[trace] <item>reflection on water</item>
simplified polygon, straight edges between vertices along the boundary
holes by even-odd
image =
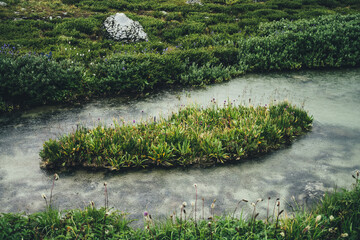
[[[239,104],[268,104],[286,99],[299,106],[304,106],[315,119],[312,132],[300,138],[291,146],[261,158],[249,160],[241,164],[206,168],[147,170],[124,173],[92,172],[81,170],[60,174],[60,180],[56,182],[53,196],[54,202],[60,209],[83,207],[93,200],[97,206],[104,206],[103,182],[108,182],[109,206],[130,213],[131,217],[141,218],[142,211],[147,210],[155,217],[173,213],[184,200],[189,203],[195,199],[194,183],[198,184],[199,198],[205,197],[206,214],[209,214],[208,206],[216,199],[215,213],[233,212],[239,199],[245,198],[252,202],[259,198],[278,197],[290,203],[292,195],[303,202],[310,202],[320,197],[324,191],[335,186],[349,187],[353,170],[360,169],[360,69],[334,71],[307,71],[276,74],[249,75],[224,83],[201,89],[163,92],[142,99],[132,100],[122,98],[97,100],[81,106],[71,107],[45,107],[0,118],[0,212],[11,212],[24,211],[31,212],[43,210],[45,206],[41,194],[50,194],[52,173],[47,173],[39,169],[40,160],[38,154],[44,141],[73,131],[79,123],[90,127],[99,123],[111,125],[115,119],[123,119],[131,124],[132,120],[138,121],[167,115],[178,110],[182,105],[194,103],[207,106],[214,97],[219,104],[229,100]],[[244,210],[251,208],[244,205]]]

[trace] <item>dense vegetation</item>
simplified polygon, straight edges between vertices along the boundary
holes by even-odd
[[[145,229],[132,229],[129,224],[133,221],[127,219],[125,214],[106,207],[98,209],[92,204],[83,210],[78,209],[62,211],[55,210],[49,206],[46,211],[32,214],[0,213],[0,239],[7,239],[137,239],[259,239],[360,239],[360,192],[359,171],[352,176],[356,179],[353,189],[326,194],[319,204],[310,211],[301,210],[296,202],[290,203],[296,211],[292,213],[285,213],[279,199],[274,200],[269,198],[265,201],[259,199],[251,204],[253,212],[248,219],[234,217],[236,210],[229,216],[213,216],[214,201],[211,205],[211,212],[209,216],[204,216],[201,206],[197,211],[186,209],[185,202],[177,213],[172,214],[168,220],[159,222],[152,218],[148,212],[144,212],[144,223]],[[267,205],[267,216],[258,216],[257,210],[262,204]],[[245,200],[241,200],[242,204],[250,204]],[[47,196],[43,195],[45,201]],[[195,201],[195,210],[197,205]],[[208,220],[203,219],[208,217]]]
[[[186,107],[177,113],[170,116],[167,120],[163,119],[152,121],[147,121],[136,124],[115,123],[115,127],[98,126],[92,129],[80,127],[74,132],[59,138],[58,140],[50,140],[44,143],[40,154],[46,168],[53,168],[79,166],[105,167],[117,170],[125,168],[134,168],[160,166],[166,167],[173,166],[179,166],[200,165],[204,166],[233,161],[239,162],[246,158],[265,153],[290,143],[293,139],[311,129],[312,119],[304,110],[290,105],[286,102],[277,105],[252,107],[234,106],[233,102],[225,102],[223,108],[215,104],[211,107],[204,109],[194,106]]]
[[[205,0],[202,5],[193,5],[185,4],[185,0],[143,1],[128,1],[46,0],[40,1],[6,0],[7,6],[0,8],[0,113],[19,108],[41,105],[80,101],[93,96],[128,94],[138,94],[176,85],[199,86],[228,80],[246,72],[331,67],[359,66],[360,52],[360,3],[355,0],[273,0],[254,2],[250,0]],[[149,41],[136,43],[115,42],[107,38],[102,24],[106,17],[116,12],[123,12],[142,24],[149,37]]]

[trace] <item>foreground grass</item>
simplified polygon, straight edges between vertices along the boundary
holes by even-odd
[[[205,221],[204,216],[196,218],[196,210],[186,216],[186,204],[181,205],[180,214],[173,213],[167,221],[158,222],[152,219],[150,213],[144,212],[144,223],[145,229],[133,229],[128,225],[134,220],[128,220],[125,213],[105,208],[96,209],[93,204],[83,210],[78,209],[62,211],[55,210],[50,207],[45,211],[28,215],[11,213],[0,213],[0,239],[360,239],[360,189],[359,172],[357,171],[353,177],[357,179],[351,190],[344,190],[326,194],[322,200],[310,211],[304,211],[299,209],[290,215],[286,214],[280,206],[280,201],[276,198],[274,208],[267,211],[273,212],[271,216],[261,217],[265,220],[257,220],[258,214],[255,209],[263,201],[259,198],[255,203],[251,203],[254,209],[252,216],[247,219],[230,216],[222,217],[212,215]],[[211,210],[215,207],[212,203]]]
[[[131,124],[124,124],[115,123],[114,127],[97,126],[93,129],[81,127],[74,132],[55,140],[51,139],[44,143],[40,155],[46,168],[75,167],[73,166],[104,168],[110,168],[116,170],[131,168],[186,166],[195,165],[206,166],[233,161],[240,162],[249,157],[260,155],[279,148],[289,143],[296,137],[310,130],[312,123],[312,119],[305,111],[286,102],[274,105],[253,107],[237,106],[232,102],[224,102],[221,108],[216,102],[210,107],[205,109],[195,106],[189,106],[170,116],[167,120],[161,119],[143,122],[136,125],[135,121]]]

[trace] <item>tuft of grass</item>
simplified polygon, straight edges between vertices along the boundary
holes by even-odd
[[[108,127],[100,125],[92,129],[81,127],[73,132],[58,139],[45,142],[40,154],[44,168],[70,168],[76,166],[86,167],[107,168],[118,170],[130,168],[161,167],[186,166],[195,165],[206,166],[228,162],[240,162],[247,158],[261,155],[291,143],[294,138],[310,130],[312,125],[312,118],[302,109],[285,102],[276,105],[252,107],[238,106],[225,101],[223,105],[214,104],[210,107],[203,109],[195,105],[186,107],[168,117],[153,121],[142,122],[138,124],[123,124],[115,123],[115,127]]]
[[[202,219],[197,221],[193,218],[183,219],[175,214],[165,221],[154,221],[148,212],[144,212],[144,229],[133,229],[128,225],[134,220],[128,220],[125,213],[105,208],[95,208],[93,204],[82,210],[77,209],[61,211],[49,208],[45,211],[28,215],[17,213],[0,213],[0,239],[208,239],[320,239],[360,239],[360,182],[357,178],[352,189],[327,193],[321,201],[310,212],[300,209],[289,215],[285,213],[279,217],[283,210],[279,211],[276,218],[271,219],[257,220],[254,216],[248,219],[242,217],[238,218],[231,216],[210,216],[209,220]],[[253,205],[260,203],[259,199]],[[183,204],[180,211],[184,210]],[[279,201],[275,199],[275,204]]]

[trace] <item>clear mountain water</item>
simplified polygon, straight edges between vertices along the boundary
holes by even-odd
[[[194,183],[198,185],[198,216],[202,216],[202,197],[205,204],[205,217],[209,217],[209,205],[216,199],[215,214],[233,213],[238,201],[246,197],[250,202],[260,198],[279,198],[284,202],[292,203],[292,195],[300,203],[310,203],[320,198],[326,190],[331,190],[336,187],[351,187],[351,173],[360,166],[360,68],[333,71],[306,71],[286,73],[252,74],[221,84],[210,86],[206,88],[163,92],[141,99],[133,100],[125,98],[95,100],[89,103],[73,107],[44,107],[0,117],[0,212],[32,212],[44,210],[45,203],[40,194],[50,195],[53,174],[39,169],[40,159],[38,154],[44,141],[71,132],[80,124],[91,127],[99,123],[111,125],[115,119],[123,118],[128,124],[161,116],[165,116],[176,111],[183,105],[194,103],[207,106],[214,97],[219,104],[228,101],[238,104],[264,105],[287,99],[292,103],[305,108],[314,118],[314,125],[311,132],[295,141],[292,145],[263,157],[249,160],[244,163],[205,168],[145,170],[122,173],[112,173],[104,171],[93,172],[80,170],[60,174],[60,179],[55,184],[53,195],[53,204],[60,209],[82,208],[92,201],[98,206],[104,206],[104,182],[108,182],[109,206],[119,210],[130,213],[130,217],[141,218],[142,212],[147,210],[155,217],[170,215],[174,211],[179,212],[179,205],[184,201],[188,202],[188,215],[191,210],[191,204],[195,199]],[[242,204],[244,211],[251,210],[250,204]],[[267,205],[263,203],[260,208],[264,211]]]

